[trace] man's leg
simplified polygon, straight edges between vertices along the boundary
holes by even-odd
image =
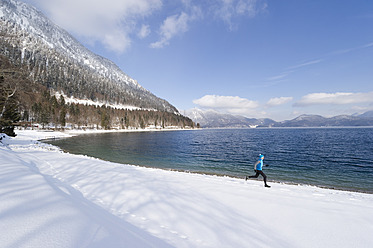
[[[267,180],[266,182],[267,177],[264,173],[263,171],[257,171],[258,174],[262,175],[264,181],[265,187],[269,187],[271,186],[267,185]]]
[[[260,174],[258,170],[253,170],[257,173],[255,175],[251,176],[248,177],[250,178],[258,178]]]
[[[257,170],[253,170],[257,173],[255,175],[251,176],[246,176],[245,178],[246,182],[249,178],[258,178],[259,174]]]

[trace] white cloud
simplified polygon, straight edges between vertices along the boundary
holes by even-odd
[[[373,42],[371,43],[369,43],[362,46],[362,48],[368,48],[373,46]]]
[[[301,68],[303,67],[312,65],[317,64],[323,61],[322,59],[316,59],[318,60],[314,60],[303,63],[293,66],[292,66],[287,69],[296,69]]]
[[[236,96],[226,96],[210,95],[206,95],[201,98],[194,100],[193,103],[198,105],[202,108],[209,109],[213,109],[223,113],[237,114],[242,115],[252,115],[256,113],[259,106],[258,102],[250,100]]]
[[[293,97],[279,97],[277,98],[272,98],[268,101],[266,105],[270,107],[282,105],[287,103],[293,100]]]
[[[161,48],[169,44],[169,40],[175,36],[182,33],[186,32],[188,29],[188,22],[190,21],[190,17],[185,13],[183,12],[179,15],[174,15],[169,17],[165,20],[164,21],[160,28],[160,36],[161,36],[160,40],[151,44],[152,49],[153,48]]]
[[[188,31],[190,23],[195,20],[199,19],[202,15],[201,9],[196,6],[189,6],[190,14],[183,12],[178,15],[174,15],[170,16],[165,19],[160,27],[159,31],[160,39],[156,42],[150,44],[150,47],[155,48],[161,48],[169,44],[169,42],[172,38],[176,36],[184,33]],[[184,3],[189,5],[191,3],[187,2],[189,3]]]
[[[300,101],[296,102],[293,106],[298,106],[323,105],[329,104],[336,105],[352,104],[365,103],[373,103],[373,92],[361,93],[350,93],[339,92],[335,93],[314,93],[303,96]]]
[[[286,79],[286,77],[287,77],[292,73],[294,72],[292,71],[288,71],[284,72],[278,75],[267,78],[267,81],[282,81]]]
[[[236,13],[240,15],[246,15],[252,18],[257,14],[257,1],[255,0],[240,0],[237,2],[236,9]],[[264,6],[266,6],[265,4]]]
[[[202,107],[219,108],[254,108],[258,107],[258,103],[256,101],[252,101],[245,98],[243,98],[236,96],[226,96],[210,95],[206,95],[201,98],[193,101],[193,103],[194,103],[201,106]]]
[[[332,52],[332,53],[329,54],[333,55],[337,55],[344,54],[356,51],[362,49],[364,49],[369,48],[373,46],[373,42],[370,43],[369,43],[356,47],[348,48]]]
[[[138,36],[141,40],[142,39],[146,37],[151,33],[150,26],[148,25],[142,25],[142,26],[139,32],[138,31]]]
[[[231,19],[241,16],[246,16],[250,18],[254,17],[259,13],[263,11],[268,7],[265,1],[257,0],[218,0],[216,4],[215,3],[213,7],[216,18],[221,19],[229,25],[232,30],[233,24]]]
[[[124,1],[114,0],[107,0],[103,1],[99,0],[29,0],[27,1],[42,9],[55,23],[74,34],[84,38],[90,43],[99,42],[104,44],[107,49],[119,52],[123,52],[131,46],[131,35],[135,32],[137,24],[145,17],[151,15],[154,11],[159,10],[162,6],[162,0],[128,0]]]
[[[108,33],[103,36],[101,41],[107,49],[120,52],[125,51],[131,44],[131,40],[126,33],[119,30],[113,30],[113,32],[112,33]]]
[[[178,14],[167,17],[163,22],[159,30],[160,37],[159,40],[151,44],[150,47],[155,48],[161,48],[169,44],[170,40],[174,37],[188,31],[191,22],[197,20],[202,19],[202,17],[209,14],[211,9],[217,19],[221,19],[225,22],[232,28],[232,18],[239,16],[247,16],[251,18],[255,17],[260,12],[267,8],[267,4],[259,4],[262,0],[219,0],[211,2],[206,5],[206,3],[202,3],[203,7],[201,7],[201,1],[181,0],[184,6],[184,11]]]

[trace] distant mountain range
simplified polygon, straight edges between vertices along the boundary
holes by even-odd
[[[248,118],[242,116],[226,114],[222,114],[218,112],[211,110],[204,111],[196,108],[184,112],[184,116],[185,115],[192,119],[195,123],[199,123],[202,128],[246,128],[260,126],[271,126],[277,123],[273,120],[265,118],[262,119]]]
[[[273,126],[284,127],[327,127],[350,126],[373,126],[373,117],[369,117],[372,113],[367,112],[363,114],[355,116],[351,115],[340,115],[328,118],[322,116],[316,115],[302,115],[294,119],[281,122],[277,123]]]
[[[322,127],[355,126],[373,126],[373,110],[360,115],[341,115],[328,118],[318,115],[302,115],[294,119],[280,122],[277,122],[271,119],[265,118],[256,119],[254,118],[248,118],[241,116],[226,114],[222,114],[212,110],[204,111],[196,108],[191,110],[185,111],[185,115],[192,119],[195,123],[199,123],[202,128],[243,128],[266,127]]]

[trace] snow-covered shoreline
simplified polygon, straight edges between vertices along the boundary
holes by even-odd
[[[104,247],[177,247],[371,247],[373,243],[373,195],[303,186],[272,183],[272,189],[264,188],[262,181],[246,181],[239,179],[186,173],[111,163],[81,155],[74,155],[61,152],[59,148],[36,141],[50,137],[65,137],[73,134],[55,132],[17,131],[18,137],[3,141],[8,146],[0,145],[0,193],[1,197],[0,214],[0,247]]]

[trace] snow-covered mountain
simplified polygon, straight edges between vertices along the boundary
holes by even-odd
[[[373,111],[369,111],[364,113],[360,115],[357,115],[362,118],[373,118]]]
[[[195,109],[188,110],[184,112],[185,115],[192,119],[195,123],[199,123],[201,127],[206,128],[249,128],[260,126],[267,126],[265,127],[271,126],[277,122],[270,119],[265,118],[259,119],[243,117],[243,116],[227,114],[223,114],[213,110],[202,110],[197,108],[193,108]]]
[[[0,33],[0,54],[6,56],[14,63],[25,65],[29,72],[32,79],[54,90],[76,98],[103,101],[113,104],[118,104],[178,113],[177,109],[166,101],[157,97],[143,87],[135,80],[127,75],[116,65],[111,61],[88,50],[67,32],[53,23],[34,7],[16,0],[0,0],[0,22],[1,26]]]
[[[341,115],[328,118],[318,115],[301,115],[291,120],[286,120],[281,122],[277,122],[271,119],[265,118],[258,119],[245,117],[236,115],[224,114],[211,110],[203,110],[195,108],[190,110],[185,111],[184,114],[190,118],[196,123],[199,123],[202,128],[238,128],[261,127],[321,127],[352,126],[373,126],[373,122],[372,111],[363,114],[358,116],[346,115]]]
[[[281,122],[276,124],[275,126],[286,127],[326,127],[331,126],[329,127],[342,126],[373,126],[373,118],[368,118],[362,117],[365,115],[360,116],[346,115],[340,115],[328,118],[322,116],[316,115],[302,115],[294,119]]]

